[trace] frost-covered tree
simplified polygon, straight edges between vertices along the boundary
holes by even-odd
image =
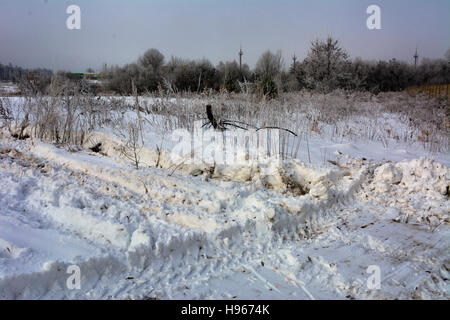
[[[176,57],[171,57],[171,59],[168,63],[166,72],[164,74],[164,79],[174,88],[179,91],[202,92],[204,89],[209,88],[219,89],[220,78],[210,61],[206,59],[196,60],[189,60]]]
[[[227,61],[228,62],[220,62],[216,68],[221,80],[221,88],[225,89],[229,92],[234,92],[240,90],[239,83],[240,81],[247,80],[247,81],[251,79],[251,73],[249,68],[247,64],[243,64],[241,71],[238,64],[235,60],[231,62]]]
[[[255,69],[255,73],[258,80],[257,84],[259,95],[271,98],[277,96],[279,90],[282,90],[281,74],[284,68],[284,63],[281,51],[277,51],[277,53],[272,53],[269,49],[261,55],[256,64]]]
[[[363,90],[367,88],[367,84],[368,78],[370,71],[371,66],[375,63],[363,61],[360,57],[355,59],[346,66],[346,72],[343,73],[346,78],[343,84],[345,89],[356,90]]]
[[[160,83],[162,83],[161,68],[163,66],[165,58],[163,54],[158,50],[153,48],[146,51],[138,60],[137,64],[140,68],[138,76],[136,80],[136,85],[139,92],[152,91],[156,91]]]
[[[326,41],[322,41],[317,39],[311,43],[311,48],[309,54],[303,62],[303,68],[305,75],[305,83],[309,88],[327,92],[340,86],[345,77],[346,68],[348,64],[348,55],[344,49],[340,47],[339,41],[332,38],[333,37],[328,37]]]
[[[164,63],[164,55],[158,50],[153,48],[148,50],[140,57],[138,61],[140,65],[141,66],[145,69],[152,68],[154,72],[158,72],[161,67]]]
[[[259,76],[263,76],[261,75],[267,74],[272,77],[274,77],[280,73],[283,70],[284,64],[281,51],[277,51],[277,53],[272,53],[269,49],[261,55],[256,64],[255,69],[255,73]]]
[[[422,84],[434,84],[432,85],[441,84],[446,84],[450,83],[450,60],[438,59],[432,59],[424,58],[421,63],[417,69],[416,76],[416,82]]]
[[[279,78],[278,78],[280,82],[279,82],[278,86],[281,91],[286,92],[290,92],[297,91],[301,89],[300,83],[297,78],[295,73],[291,72],[281,72]]]
[[[209,60],[205,58],[201,59],[202,60],[195,61],[196,68],[199,75],[196,91],[201,92],[208,88],[212,88],[218,90],[220,86],[220,76],[217,71]]]

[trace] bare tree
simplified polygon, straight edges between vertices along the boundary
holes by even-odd
[[[281,51],[277,51],[277,53],[273,53],[269,50],[268,50],[262,54],[258,60],[255,67],[255,73],[261,76],[267,74],[274,78],[277,75],[283,70],[284,64]]]

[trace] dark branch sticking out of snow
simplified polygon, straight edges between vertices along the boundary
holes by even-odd
[[[256,129],[256,131],[263,129],[277,129],[281,130],[286,131],[297,137],[297,134],[292,131],[288,129],[275,126],[259,127],[254,126],[241,121],[222,119],[219,121],[216,120],[212,112],[212,106],[208,104],[206,107],[206,112],[208,121],[202,127],[208,126],[210,127],[212,126],[215,130],[219,130],[224,131],[228,129],[227,126],[232,126],[230,127],[238,128],[243,130],[247,130],[250,128]]]

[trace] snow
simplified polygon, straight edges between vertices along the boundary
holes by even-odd
[[[0,82],[0,94],[14,94],[20,91],[17,85],[11,82]]]
[[[311,135],[309,157],[304,146],[297,158],[283,161],[279,164],[217,165],[213,169],[208,165],[195,163],[177,166],[169,154],[175,143],[166,136],[164,142],[158,128],[148,126],[145,131],[139,171],[119,152],[123,141],[113,128],[105,127],[92,132],[81,149],[66,149],[34,139],[18,140],[3,131],[0,136],[0,299],[321,299],[449,299],[450,239],[450,203],[448,197],[450,174],[448,153],[429,153],[413,146],[370,141],[330,141],[319,135]],[[73,265],[79,266],[81,274],[81,289],[67,288],[68,268]],[[370,265],[381,269],[381,285],[378,290],[367,287]],[[101,153],[89,151],[98,142],[102,143]],[[163,146],[159,157],[156,146]],[[150,123],[159,122],[157,115]],[[134,114],[125,114],[132,121]],[[160,157],[160,167],[154,167]]]
[[[390,163],[385,163],[387,164],[382,165],[375,170],[375,180],[383,183],[384,182],[390,184],[396,184],[401,182],[402,178],[402,172],[394,166],[394,165]]]

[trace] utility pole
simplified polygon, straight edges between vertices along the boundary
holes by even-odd
[[[239,68],[241,75],[242,73],[242,57],[244,53],[243,53],[242,49],[242,45],[240,46],[239,55]]]
[[[292,55],[293,65],[293,71],[295,71],[297,58],[295,54],[295,52],[293,56]]]
[[[417,50],[417,46],[416,48],[415,55],[413,56],[414,58],[414,66],[417,67],[418,58],[419,58]]]

